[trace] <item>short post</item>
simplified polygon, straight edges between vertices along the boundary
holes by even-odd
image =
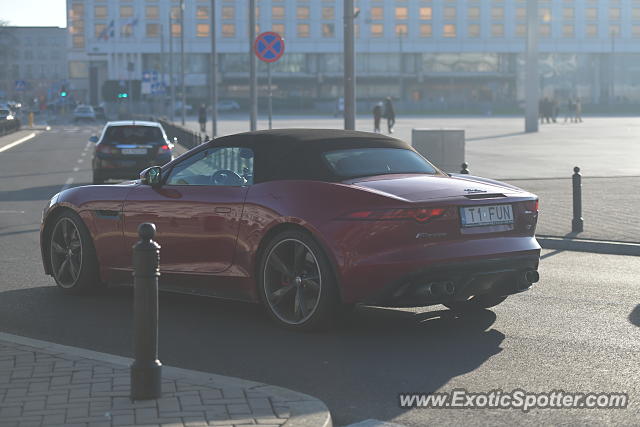
[[[143,223],[137,228],[140,239],[133,247],[134,281],[134,361],[131,367],[131,400],[142,400],[155,399],[161,397],[161,364],[158,358],[158,290],[159,264],[159,252],[160,246],[153,240],[156,231],[154,223]]]
[[[576,233],[583,232],[582,204],[582,186],[581,181],[582,177],[580,173],[580,168],[576,166],[574,169],[574,173],[572,177],[573,189],[573,211],[572,228],[572,232]]]
[[[465,162],[463,162],[461,166],[462,169],[461,169],[460,173],[463,174],[468,174],[470,173],[468,169],[468,164]]]

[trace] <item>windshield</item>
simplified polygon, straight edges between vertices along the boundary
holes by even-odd
[[[159,127],[143,126],[135,126],[112,126],[107,129],[102,142],[140,143],[155,142],[161,142],[164,140],[162,132]]]
[[[418,154],[408,149],[386,148],[364,148],[360,149],[350,149],[332,151],[322,154],[334,173],[340,177],[349,178],[389,174],[402,174],[409,173],[432,174],[437,174],[437,170],[431,164]]]

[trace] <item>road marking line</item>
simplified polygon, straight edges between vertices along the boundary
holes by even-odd
[[[25,212],[26,211],[9,210],[0,210],[0,214],[5,214],[9,213],[10,214],[24,214]]]
[[[5,151],[11,148],[27,141],[31,139],[36,136],[36,133],[32,133],[14,142],[0,148],[0,153]]]
[[[69,177],[65,182],[64,186],[62,187],[61,191],[68,189],[73,182],[74,181],[73,177]]]
[[[79,166],[78,168],[77,166],[73,168],[73,172],[78,172],[79,170]]]
[[[84,159],[81,158],[77,160],[77,163],[82,163]]]
[[[84,157],[87,153],[86,154],[86,149],[81,153],[81,157]]]

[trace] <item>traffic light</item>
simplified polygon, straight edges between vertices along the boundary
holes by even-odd
[[[62,97],[66,97],[68,93],[67,94],[66,86],[63,85],[60,91],[60,96]]]

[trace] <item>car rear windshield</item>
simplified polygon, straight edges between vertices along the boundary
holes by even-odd
[[[416,153],[407,149],[391,148],[362,148],[360,149],[349,149],[326,152],[323,155],[331,170],[338,176],[345,178],[352,178],[366,176],[371,176],[389,174],[404,174],[408,173],[431,174],[438,174],[437,170],[427,161],[422,157]]]
[[[110,126],[106,131],[103,140],[105,142],[135,143],[162,142],[164,138],[162,132],[158,127],[146,126],[138,126],[133,125],[129,126]]]

